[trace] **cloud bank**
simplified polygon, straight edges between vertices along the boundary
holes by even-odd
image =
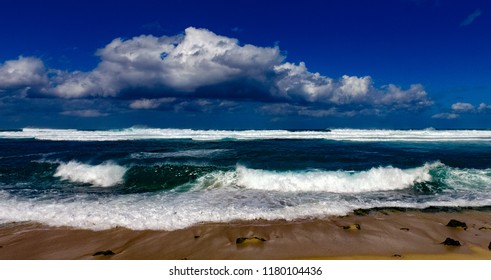
[[[489,105],[485,103],[480,103],[479,106],[475,106],[470,103],[458,102],[451,105],[451,111],[449,112],[439,113],[432,116],[432,118],[441,119],[450,119],[448,120],[460,118],[461,114],[485,114],[491,112],[491,105]]]
[[[56,69],[47,69],[42,60],[34,57],[20,57],[16,60],[10,60],[0,65],[0,95],[11,95],[15,92],[23,91],[26,98],[43,96],[62,100],[99,98],[127,100],[129,110],[152,110],[171,107],[175,110],[203,107],[201,111],[207,111],[205,107],[230,108],[220,104],[233,104],[235,108],[238,101],[264,103],[259,109],[277,107],[268,112],[275,112],[319,117],[335,115],[346,116],[372,112],[376,114],[398,110],[421,110],[433,104],[422,85],[415,84],[406,89],[390,84],[377,88],[369,75],[361,77],[345,75],[336,79],[309,71],[304,61],[297,64],[288,62],[278,47],[260,47],[248,44],[243,45],[236,39],[218,35],[208,30],[188,27],[183,34],[158,37],[150,35],[142,35],[126,40],[117,38],[95,53],[101,60],[95,69],[87,72],[77,71],[70,72]],[[62,112],[66,115],[88,117],[104,116],[104,113],[89,108],[79,110]],[[457,111],[466,109],[461,104]]]

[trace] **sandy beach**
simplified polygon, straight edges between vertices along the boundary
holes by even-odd
[[[136,231],[122,228],[100,231],[53,227],[31,223],[11,223],[0,226],[0,259],[128,259],[132,260],[159,259],[189,260],[204,259],[452,259],[491,259],[491,211],[470,210],[451,212],[383,209],[358,212],[349,216],[293,221],[243,221],[219,224],[202,224],[176,231]],[[450,220],[455,220],[466,224],[455,227],[447,226]],[[442,244],[446,239],[448,244]]]

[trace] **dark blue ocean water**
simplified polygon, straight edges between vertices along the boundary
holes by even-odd
[[[423,208],[433,206],[465,207],[470,206],[491,206],[491,131],[373,131],[363,130],[303,131],[210,131],[135,129],[112,131],[45,130],[27,129],[22,131],[0,131],[0,222],[33,221],[53,225],[64,225],[84,228],[99,229],[121,226],[137,229],[176,229],[202,222],[223,222],[242,219],[294,219],[347,214],[357,208],[392,207]]]

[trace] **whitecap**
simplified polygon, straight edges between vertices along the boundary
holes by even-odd
[[[62,163],[58,166],[54,175],[55,177],[59,177],[63,180],[79,183],[86,183],[96,187],[110,187],[119,184],[123,182],[123,177],[127,169],[112,162],[107,162],[97,165],[84,164],[77,161],[70,161],[67,163]]]

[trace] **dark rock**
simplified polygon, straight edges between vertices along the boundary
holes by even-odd
[[[488,249],[491,250],[491,241],[488,246]]]
[[[442,243],[439,243],[447,246],[461,246],[460,242],[458,241],[447,237]]]
[[[361,230],[361,226],[358,224],[351,224],[353,225],[343,226],[343,229],[348,230]]]
[[[449,227],[459,228],[463,228],[465,231],[467,228],[467,226],[465,222],[461,222],[457,220],[451,219],[446,226]]]
[[[403,227],[404,228],[400,228],[400,230],[404,231],[408,231],[411,229],[407,228]]]
[[[481,211],[486,212],[490,212],[491,210],[491,206],[487,206],[467,207],[462,207],[442,206],[431,206],[420,210],[421,212],[432,213],[438,212],[453,213],[460,213],[464,211],[471,210]]]
[[[371,210],[383,213],[384,211],[386,214],[390,214],[392,212],[407,212],[408,210],[408,208],[402,207],[374,207],[376,208],[372,208]]]
[[[105,256],[109,256],[114,255],[116,254],[112,251],[110,250],[107,250],[103,251],[99,251],[93,254],[93,256],[101,256],[99,255]]]
[[[199,235],[195,235],[194,238],[197,239],[201,237]]]
[[[403,256],[399,254],[395,254],[391,256],[394,257],[400,258]]]
[[[253,236],[255,237],[240,237],[236,239],[236,244],[244,244],[242,245],[251,244],[258,244],[266,241],[266,239],[259,237]]]
[[[353,211],[354,215],[361,216],[365,216],[369,214],[370,212],[370,210],[366,209],[356,209]]]
[[[241,244],[245,242],[248,238],[244,237],[240,237],[236,239],[236,244]]]

